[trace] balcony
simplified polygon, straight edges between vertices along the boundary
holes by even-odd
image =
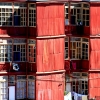
[[[90,27],[88,26],[84,26],[80,27],[71,25],[66,25],[65,28],[65,34],[68,35],[90,35]]]
[[[89,70],[89,61],[87,60],[76,60],[68,61],[70,60],[65,60],[65,68],[66,72],[75,71],[85,71]]]

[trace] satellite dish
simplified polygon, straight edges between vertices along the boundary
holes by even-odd
[[[19,65],[15,63],[13,63],[13,70],[18,71],[19,69]]]

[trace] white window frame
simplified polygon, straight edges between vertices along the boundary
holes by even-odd
[[[13,38],[15,39],[9,38],[1,38],[0,41],[0,62],[13,62],[11,61],[18,62],[26,62],[26,39],[24,38]],[[13,54],[14,56],[14,52],[20,52],[20,61],[14,61]],[[20,50],[18,51],[14,51],[14,45],[18,46],[19,45],[20,46]]]
[[[76,82],[78,82],[78,92],[80,94],[86,95],[86,90],[88,95],[88,73],[85,72],[81,72],[81,73],[80,72],[75,72],[72,74],[73,75],[73,77],[76,77],[72,79],[72,91],[73,91],[73,87],[75,87],[75,91],[74,92],[76,92]],[[82,84],[84,85],[84,89],[82,89]],[[82,74],[87,74],[83,76]],[[85,87],[85,85],[87,85],[87,88]],[[73,81],[75,84],[73,84]],[[77,75],[77,74],[79,74]],[[84,82],[82,83],[82,82]],[[76,74],[76,75],[75,75]]]
[[[28,26],[32,27],[36,27],[36,4],[34,3],[29,3],[28,6]],[[31,4],[35,5],[35,7],[30,7]],[[31,13],[30,14],[30,12],[31,12]],[[30,15],[31,15],[31,16],[30,17]]]
[[[74,6],[78,4],[80,5],[82,3],[71,3],[71,6],[70,7],[72,11],[73,11],[71,15],[76,17],[75,20],[75,25],[77,25],[77,20],[81,20],[82,21],[81,19],[82,13],[81,15],[82,10],[81,6],[83,5],[76,7]],[[80,13],[78,13],[78,10],[80,10]],[[78,18],[78,14],[80,17],[80,18]]]
[[[68,7],[69,3],[65,3],[65,25],[69,25],[69,7],[68,9],[69,5]]]
[[[85,10],[85,15],[84,13],[82,17],[83,25],[88,26],[90,26],[86,23],[88,22],[89,23],[90,19],[90,17],[88,21],[86,18],[86,17],[90,15],[90,13],[87,14],[86,12],[88,9],[88,13],[90,10],[88,6],[88,8],[84,7],[85,4],[86,4],[88,3],[84,3],[82,6],[84,8],[81,10]],[[83,19],[83,17],[84,15],[85,17],[85,19]],[[89,6],[89,4],[87,5]]]
[[[14,58],[13,59],[14,62],[25,62],[26,61],[26,42],[24,41],[24,39],[26,40],[25,38],[22,38],[22,39],[21,38],[15,38],[13,40],[14,43],[13,43],[13,55],[14,55],[14,52],[20,52],[20,61],[14,61]],[[14,51],[14,45],[16,45],[16,46],[20,46],[20,51],[17,51],[18,50]],[[25,48],[23,48],[21,46],[24,46]],[[16,39],[16,41],[14,42],[15,39]],[[17,40],[19,40],[17,41]],[[21,51],[21,50],[23,50]],[[23,40],[23,41],[22,40]],[[25,59],[25,60],[24,59]]]
[[[77,17],[75,18],[75,24],[72,25],[77,25],[77,20],[81,20],[82,23],[84,26],[90,26],[87,24],[87,21],[90,21],[90,19],[89,20],[83,19],[83,16],[85,15],[85,17],[90,14],[83,14],[83,10],[89,10],[90,9],[90,7],[87,7],[88,8],[84,7],[84,4],[87,4],[89,6],[89,3],[85,3],[85,2],[84,3],[72,3],[72,2],[70,3],[70,10],[72,10],[73,11],[71,15]],[[66,13],[66,9],[69,9],[68,7],[68,3],[65,3],[65,16],[67,15],[68,16],[68,13]],[[77,7],[75,5],[77,5],[77,4],[81,4],[81,6],[77,6]],[[78,9],[80,10],[80,13],[77,12]],[[80,16],[80,19],[78,18],[78,14]],[[83,23],[83,20],[85,23]],[[76,4],[74,5],[74,4]],[[71,16],[70,16],[71,17]],[[65,18],[66,19],[66,18]],[[67,19],[68,20],[68,19]],[[66,24],[67,25],[67,24]]]
[[[26,10],[27,12],[27,4],[26,3],[22,3],[14,2],[14,14],[16,10],[17,15],[13,15],[15,16],[19,16],[20,18],[20,25],[13,25],[16,26],[26,26],[27,18],[26,19],[27,15],[26,12],[27,14]],[[20,9],[20,15],[18,15],[18,9]]]
[[[8,19],[13,15],[13,9],[12,9],[13,3],[9,2],[0,2],[0,18],[1,16],[0,22],[0,26],[12,26],[13,25],[13,20],[9,21]],[[11,3],[12,5],[8,5]],[[12,23],[11,25],[8,23]],[[4,10],[4,11],[3,12],[3,10]],[[8,21],[7,22],[7,20],[8,20]]]
[[[8,98],[8,76],[0,76],[0,100],[7,100]],[[2,78],[5,77],[6,77],[6,79]]]
[[[35,99],[35,80],[35,76],[31,75],[29,75],[27,76],[28,80],[27,85],[28,94],[26,95],[28,95],[28,99]],[[29,79],[30,76],[33,76],[34,78],[34,79]]]
[[[0,62],[10,62],[12,61],[12,47],[13,49],[12,43],[13,41],[10,37],[9,39],[5,38],[3,39],[2,37],[0,40],[0,55],[1,53],[0,58]],[[7,58],[6,56],[7,53]],[[3,53],[3,57],[2,55]],[[8,48],[8,49],[7,50],[7,48]],[[2,61],[2,59],[3,59],[3,60]],[[8,58],[8,61],[7,60]]]
[[[84,48],[82,47],[81,53],[82,51],[81,55],[82,59],[89,59],[89,38],[88,41],[83,41],[83,39],[88,39],[86,38],[82,38],[82,46],[84,43],[85,47]],[[88,45],[88,49],[87,47]],[[83,53],[84,53],[84,54],[83,55]]]
[[[80,47],[75,46],[78,48],[73,49],[73,47],[72,48],[70,47],[70,52],[71,52],[72,57],[70,57],[72,60],[89,60],[89,39],[84,37],[84,38],[81,38],[81,37],[71,37],[70,39],[73,39],[76,38],[77,40],[78,38],[81,39],[80,41],[72,41],[70,40],[70,43],[76,43],[76,45],[80,43]],[[84,58],[82,58],[83,55],[82,54],[83,51],[82,50],[83,50],[82,45],[84,43],[88,45],[88,50],[86,49],[88,51],[88,53],[84,53],[85,54]],[[87,39],[88,40],[88,42],[83,42],[82,39]],[[75,55],[74,55],[75,57],[73,57],[73,53],[71,51],[73,51],[74,50],[75,51]],[[79,50],[80,49],[81,51],[80,52],[79,51],[77,51],[77,49]],[[78,56],[77,56],[78,53]],[[70,45],[71,46],[71,45]]]
[[[0,22],[0,26],[15,26],[22,27],[20,26],[25,27],[27,26],[27,4],[28,3],[23,3],[13,2],[15,3],[9,2],[0,2],[0,19],[1,17]],[[14,19],[13,21],[14,17],[15,16],[20,16],[21,17],[20,20],[20,25],[14,25]],[[20,9],[20,13],[21,11],[20,15],[13,15],[13,13],[16,9]],[[26,5],[26,6],[22,6],[25,5]],[[13,9],[14,7],[14,11]]]
[[[25,99],[26,97],[26,84],[27,86],[26,81],[27,77],[26,76],[27,75],[19,75],[15,77],[21,76],[19,77],[24,76],[26,77],[25,79],[18,79],[17,77],[17,83],[16,86],[17,84],[16,89],[16,99]]]
[[[71,54],[71,59],[82,59],[80,58],[81,56],[81,38],[75,37],[71,37],[73,38],[69,38],[71,39],[70,44],[70,51],[72,51]],[[80,39],[76,41],[74,39]],[[77,47],[74,47],[75,46]]]

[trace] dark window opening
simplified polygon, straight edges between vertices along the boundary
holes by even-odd
[[[21,18],[20,13],[20,9],[19,9],[15,11],[14,14],[14,25],[17,26],[21,25]]]

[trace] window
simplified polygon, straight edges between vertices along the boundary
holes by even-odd
[[[83,25],[88,26],[89,26],[89,5],[85,4],[83,4]]]
[[[16,38],[18,39],[0,39],[0,62],[9,62],[13,60],[14,61],[26,61],[26,39],[20,39]],[[13,59],[12,57],[13,54]]]
[[[12,21],[12,3],[0,2],[0,26],[7,26],[7,25],[11,26],[13,22]]]
[[[88,51],[89,53],[88,48],[89,42],[88,44],[88,39],[83,38],[82,41],[82,59],[88,59]]]
[[[29,40],[28,41],[28,58],[29,62],[36,62],[36,41],[31,39]]]
[[[70,9],[71,13],[70,18],[71,20],[70,21],[72,25],[77,25],[78,21],[81,21],[84,26],[89,26],[89,4],[87,3],[71,3],[70,5]],[[69,20],[68,15],[69,14],[68,11],[69,7],[68,9],[68,3],[66,3],[65,6],[65,14],[66,18],[64,18],[68,20],[67,21]],[[68,25],[67,23],[66,25]]]
[[[87,60],[89,56],[88,51],[89,53],[89,39],[85,38],[73,37],[71,37],[70,40],[70,58],[73,59],[84,59],[85,60],[86,59]],[[69,55],[68,54],[69,50],[68,52],[69,45],[68,47],[68,39],[66,36],[65,41],[65,59],[67,59]]]
[[[65,59],[69,58],[68,57],[68,38],[65,38]]]
[[[8,100],[8,77],[6,76],[0,76],[0,100]]]
[[[71,24],[73,25],[77,24],[77,21],[79,20],[83,21],[81,19],[81,7],[82,5],[78,3],[71,3]]]
[[[70,54],[71,58],[72,59],[88,59],[88,51],[89,47],[88,40],[87,38],[82,38],[72,37],[70,41],[70,50],[71,56]]]
[[[0,41],[0,62],[5,62],[6,61],[7,62],[12,61],[12,39],[0,39],[1,43]]]
[[[17,26],[26,26],[27,24],[27,15],[28,17],[28,26],[36,26],[36,5],[31,3],[30,2],[28,7],[27,6],[27,3],[20,3],[16,2],[12,3],[8,2],[0,2],[0,26],[14,26],[12,25]],[[27,14],[27,8],[28,8],[28,15]],[[14,11],[13,9],[14,7]]]
[[[33,76],[28,76],[28,99],[35,99],[35,77]]]
[[[26,97],[26,76],[17,76],[17,86],[16,87],[17,91],[16,98],[19,99],[25,99]]]
[[[73,59],[81,59],[81,38],[73,38],[72,36],[70,44],[71,57]]]
[[[9,85],[15,85],[15,76],[9,76]]]
[[[68,15],[69,11],[68,7],[68,3],[66,3],[65,6],[65,25],[69,25],[69,20]]]
[[[14,3],[14,26],[26,26],[26,9],[27,7],[25,3]]]
[[[78,73],[80,72],[76,73],[76,71],[74,74],[73,72],[73,77],[76,77],[72,79],[72,89],[75,93],[76,92],[80,94],[87,95],[88,93],[88,74],[84,72],[82,73]],[[78,75],[78,76],[77,77],[77,75]]]
[[[26,61],[26,39],[14,39],[13,50],[13,60],[16,61]]]
[[[36,26],[36,5],[34,4],[29,4],[29,9],[28,13],[29,17],[28,15],[29,19],[28,18],[29,21],[29,26]]]

